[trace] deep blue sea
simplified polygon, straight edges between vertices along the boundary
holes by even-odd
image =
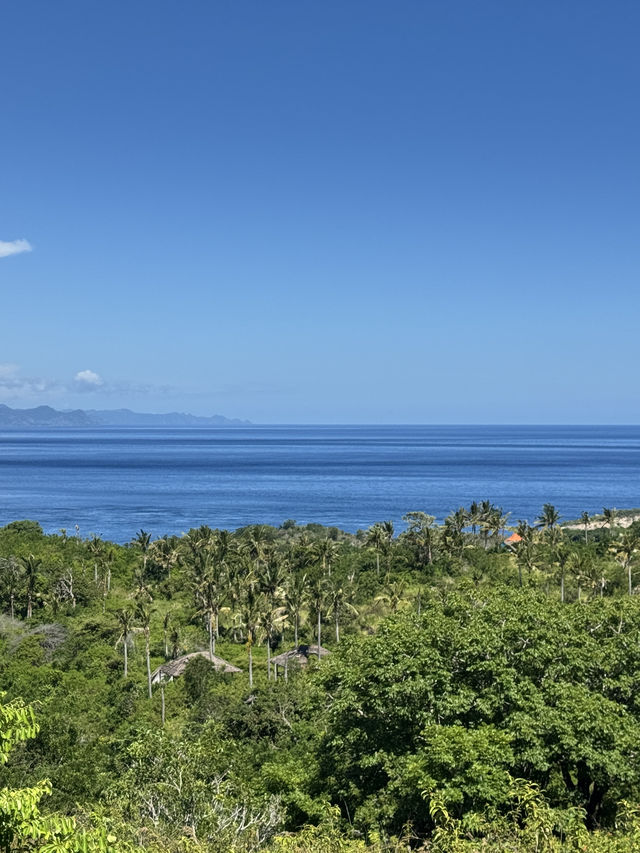
[[[159,429],[8,430],[0,432],[0,525],[22,518],[37,519],[48,533],[65,527],[72,534],[77,523],[82,537],[92,534],[125,543],[142,527],[156,536],[180,533],[201,524],[232,529],[250,523],[281,524],[285,519],[334,525],[351,532],[391,518],[400,530],[402,514],[421,509],[441,519],[459,506],[487,499],[511,512],[511,520],[535,518],[544,502],[553,502],[564,518],[576,518],[583,511],[600,512],[603,506],[624,508],[640,506],[640,427],[461,426],[303,427],[286,426],[208,429]]]

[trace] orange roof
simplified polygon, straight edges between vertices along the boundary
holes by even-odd
[[[518,542],[522,541],[522,537],[516,533],[514,532],[504,541],[507,543],[514,544]]]

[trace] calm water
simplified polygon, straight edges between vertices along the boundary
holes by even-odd
[[[93,533],[120,542],[128,541],[141,527],[155,535],[180,533],[200,524],[231,528],[258,522],[278,525],[290,517],[301,523],[313,521],[353,531],[390,518],[400,527],[405,512],[422,509],[441,519],[456,507],[486,498],[512,512],[511,519],[534,519],[545,501],[555,504],[564,518],[575,518],[583,511],[601,511],[603,506],[632,507],[640,506],[640,427],[260,427],[224,429],[117,429],[0,431],[0,525],[22,517],[38,520],[49,533],[78,524],[82,536]]]

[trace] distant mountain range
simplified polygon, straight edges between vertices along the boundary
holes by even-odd
[[[72,410],[60,411],[45,405],[29,409],[13,409],[0,403],[0,428],[13,427],[88,427],[111,426],[136,427],[208,427],[249,425],[249,420],[231,419],[218,415],[207,417],[175,412],[164,414],[137,413],[127,409],[105,410]]]

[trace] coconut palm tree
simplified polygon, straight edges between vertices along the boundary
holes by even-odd
[[[122,641],[124,656],[124,678],[126,679],[128,675],[128,642],[133,629],[134,619],[134,614],[127,608],[118,610],[115,614],[118,624],[120,630],[120,634],[116,642],[116,648]]]
[[[367,532],[365,543],[367,547],[374,551],[376,558],[376,573],[379,578],[380,571],[380,556],[383,552],[387,541],[387,535],[381,523],[377,522],[369,528]]]
[[[588,532],[590,521],[590,516],[588,512],[584,511],[581,515],[581,521],[584,527],[585,544],[588,544]]]
[[[560,516],[555,507],[549,503],[545,503],[540,514],[536,520],[536,525],[540,528],[545,529],[551,529],[558,523]]]
[[[614,554],[616,560],[623,569],[627,575],[628,591],[630,597],[633,593],[632,570],[632,562],[640,544],[640,538],[636,532],[630,528],[624,531],[620,541],[615,543],[611,548]]]
[[[515,545],[516,555],[516,559],[518,570],[519,586],[522,587],[523,583],[523,567],[530,574],[535,567],[537,554],[536,549],[536,530],[525,521],[519,521],[515,532],[520,536],[520,541]]]
[[[384,592],[375,597],[374,600],[377,603],[384,603],[388,605],[393,614],[403,607],[409,604],[409,601],[405,598],[406,586],[407,588],[406,579],[401,578],[387,585]]]
[[[612,534],[612,529],[614,524],[615,518],[615,508],[603,508],[604,524],[608,525],[609,529],[609,536],[613,535]]]
[[[403,516],[403,520],[407,525],[405,536],[407,540],[416,549],[418,562],[423,565],[431,565],[433,562],[433,552],[437,534],[437,529],[433,526],[435,521],[435,517],[419,511],[415,511],[407,513]]]
[[[336,559],[338,554],[338,546],[336,542],[327,537],[314,543],[313,548],[315,557],[321,565],[323,574],[331,575],[332,566]]]
[[[558,569],[560,577],[560,592],[561,602],[565,603],[565,577],[568,564],[571,556],[571,552],[566,543],[559,541],[554,548],[554,562]]]
[[[94,533],[88,543],[88,549],[93,558],[94,578],[94,583],[98,586],[98,569],[103,559],[105,548],[105,543],[96,535]]]
[[[315,611],[316,617],[316,631],[318,648],[321,646],[322,616],[326,606],[327,596],[326,578],[319,573],[316,576],[311,578],[308,590],[308,598],[311,608]]]
[[[297,649],[299,643],[299,638],[300,616],[307,598],[308,588],[308,577],[306,573],[291,573],[286,582],[284,588],[284,605],[289,622],[293,624],[294,632],[294,644]]]
[[[146,567],[150,549],[151,547],[151,534],[141,529],[140,530],[137,535],[131,540],[131,544],[141,552],[142,556],[142,573],[143,577],[146,576]]]
[[[263,597],[259,591],[259,583],[254,571],[251,570],[245,574],[243,581],[243,593],[240,603],[240,618],[245,629],[247,638],[249,685],[253,687],[253,664],[252,649],[259,636],[259,632],[262,626],[262,619],[265,608]]]
[[[336,643],[340,643],[340,618],[343,612],[347,610],[356,615],[358,611],[353,604],[352,600],[354,592],[353,583],[345,578],[341,578],[334,574],[334,576],[328,579],[326,589],[328,609],[327,610],[327,616],[333,615],[334,621]]]
[[[151,611],[147,605],[139,603],[137,607],[136,614],[145,638],[145,655],[147,675],[148,685],[148,697],[152,698],[151,668],[150,663],[150,633]]]
[[[0,558],[0,577],[4,591],[9,601],[11,619],[15,619],[15,598],[21,585],[23,573],[23,566],[14,555],[6,558]]]
[[[32,610],[39,570],[42,564],[42,559],[31,554],[26,557],[20,558],[24,571],[24,576],[26,580],[27,609],[26,614],[27,619],[32,618]]]

